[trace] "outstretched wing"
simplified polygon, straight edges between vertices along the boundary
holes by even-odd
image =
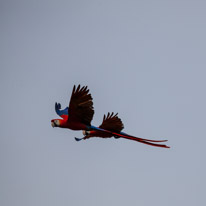
[[[106,117],[106,115],[104,115],[102,124],[99,127],[99,128],[107,130],[114,132],[120,133],[121,131],[124,127],[124,126],[121,120],[117,115],[119,114],[117,113],[114,115],[113,111],[111,114],[109,112]]]
[[[91,95],[89,92],[89,89],[87,89],[87,86],[80,87],[82,86],[78,85],[77,89],[74,85],[73,89],[69,105],[69,109],[68,110],[69,116],[68,121],[80,122],[81,123],[88,125],[90,125],[92,119],[94,114],[93,103]]]

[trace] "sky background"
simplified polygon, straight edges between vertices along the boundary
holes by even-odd
[[[0,109],[0,206],[69,206],[78,206],[133,205],[144,206],[205,205],[206,177],[205,157],[206,131],[205,123],[206,117],[206,98],[205,94],[206,82],[206,2],[199,0],[159,0],[155,1],[151,0],[104,0],[60,0],[56,1],[40,0],[33,1],[23,0],[0,0],[0,7]],[[56,101],[61,103],[63,108],[68,106],[72,89],[74,84],[88,85],[94,101],[95,113],[92,124],[97,126],[101,123],[104,113],[117,111],[125,126],[124,132],[140,137],[154,139],[167,139],[171,149],[158,148],[123,139],[91,139],[86,141],[76,142],[73,137],[82,137],[82,132],[50,127],[50,119],[57,118],[54,107]]]

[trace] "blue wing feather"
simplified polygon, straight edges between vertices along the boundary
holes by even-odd
[[[60,110],[61,108],[61,104],[59,103],[55,103],[55,109],[56,113],[60,116],[64,115],[68,115],[68,107],[64,108],[66,109]]]

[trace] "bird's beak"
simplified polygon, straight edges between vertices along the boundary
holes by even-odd
[[[54,129],[55,125],[54,122],[51,122],[51,125]]]

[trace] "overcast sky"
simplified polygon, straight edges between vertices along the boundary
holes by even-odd
[[[206,131],[206,98],[205,94],[206,84],[206,2],[199,0],[156,0],[104,0],[60,0],[56,1],[42,0],[0,0],[0,95],[1,99],[0,104],[0,206],[7,206],[99,206],[112,205],[123,206],[127,205],[144,206],[205,205],[206,175],[205,157]],[[124,132],[140,137],[154,139],[167,139],[171,149],[158,148],[123,139],[104,139],[96,138],[79,142],[74,141],[74,137],[82,137],[82,132],[50,127],[50,119],[57,118],[54,107],[56,101],[61,103],[63,108],[68,106],[72,89],[74,84],[88,85],[94,101],[95,113],[92,124],[97,126],[101,123],[104,113],[117,111],[125,126]]]

